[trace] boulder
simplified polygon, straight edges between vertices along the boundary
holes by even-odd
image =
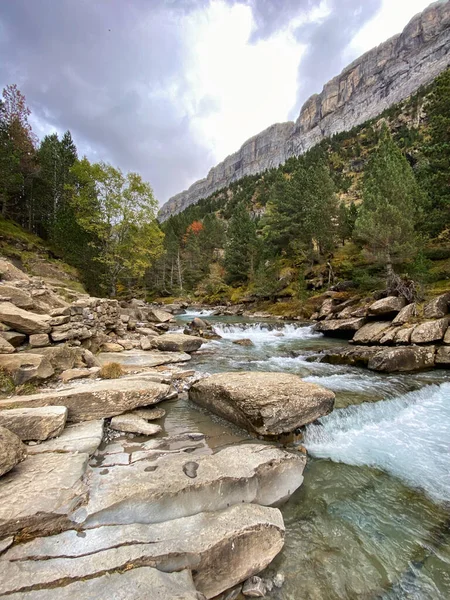
[[[109,573],[87,580],[78,580],[60,587],[20,592],[9,595],[9,600],[74,600],[91,600],[103,598],[114,600],[124,600],[129,598],[135,600],[196,600],[202,600],[195,588],[190,571],[185,570],[172,573],[165,573],[151,567],[141,567],[119,573]]]
[[[153,349],[152,348],[152,338],[145,336],[141,336],[140,341],[140,345],[141,349],[145,351]]]
[[[322,332],[324,335],[329,336],[349,338],[357,331],[363,327],[367,320],[363,317],[356,317],[358,318],[342,319],[334,319],[322,321],[314,326],[315,331]]]
[[[235,340],[231,343],[238,345],[246,347],[249,347],[254,346],[252,340],[246,338],[242,339]]]
[[[403,328],[397,329],[397,330],[394,341],[395,341],[395,344],[408,344],[410,343],[412,331],[414,330],[414,327],[405,327],[407,328]]]
[[[32,309],[34,302],[32,296],[27,291],[14,286],[0,283],[0,302],[10,302],[16,306],[23,309]]]
[[[435,342],[442,340],[448,327],[448,318],[442,318],[437,320],[421,323],[415,327],[411,335],[411,343],[416,344]]]
[[[147,421],[157,420],[163,418],[167,412],[163,408],[157,407],[155,408],[143,408],[134,410],[132,414],[134,414]]]
[[[444,317],[448,314],[450,305],[450,291],[433,299],[424,305],[423,314],[425,318],[430,319],[439,319]]]
[[[434,366],[435,354],[435,350],[434,346],[421,347],[411,346],[409,347],[401,347],[381,350],[369,359],[368,368],[372,370],[384,372],[402,372],[415,371],[430,368]]]
[[[248,579],[244,584],[242,590],[242,595],[249,597],[262,597],[266,596],[267,590],[265,583],[260,577],[255,576]]]
[[[88,529],[102,525],[118,525],[132,523],[157,523],[192,515],[205,511],[222,510],[232,505],[247,503],[269,506],[276,505],[286,500],[302,483],[306,457],[300,454],[293,454],[272,446],[257,444],[228,447],[214,454],[194,456],[197,466],[195,478],[189,477],[182,468],[193,460],[184,453],[168,453],[155,460],[155,456],[124,465],[116,464],[105,472],[104,463],[93,469],[90,478],[90,492],[88,502],[73,514],[73,519]],[[148,440],[157,446],[164,440]]]
[[[27,408],[9,409],[0,411],[0,426],[5,427],[16,434],[22,440],[44,440],[59,436],[63,430],[66,422],[67,414],[67,408],[63,406],[48,406],[50,407]]]
[[[19,532],[46,534],[61,530],[62,524],[68,524],[67,514],[77,507],[85,498],[87,493],[87,487],[83,481],[89,458],[89,454],[61,453],[54,452],[30,456],[23,462],[17,465],[14,471],[4,476],[0,486],[0,537],[15,534]]]
[[[59,379],[64,383],[66,383],[73,380],[86,378],[93,377],[98,374],[101,368],[99,367],[94,367],[90,368],[79,368],[69,369],[64,371],[60,374]]]
[[[385,330],[379,342],[382,345],[390,345],[395,343],[395,339],[397,335],[398,331],[398,327],[392,326],[391,327]]]
[[[377,344],[386,333],[386,332],[391,326],[391,322],[377,321],[375,322],[368,323],[356,332],[351,341],[356,344]]]
[[[335,304],[333,299],[332,298],[328,298],[323,302],[319,311],[318,319],[323,319],[332,314],[334,305]]]
[[[66,426],[59,437],[48,440],[36,445],[28,446],[28,455],[56,452],[57,453],[85,453],[90,455],[94,454],[102,441],[104,420],[94,420],[92,421],[87,421]]]
[[[131,367],[154,367],[169,364],[173,364],[190,361],[192,356],[184,352],[135,351],[130,352],[125,352],[120,354],[108,353],[103,353],[98,356],[100,363],[103,364],[110,362],[116,362]]]
[[[4,583],[0,585],[0,593],[11,593],[23,586],[28,572],[34,566],[32,585],[42,588],[53,587],[61,578],[67,582],[91,578],[106,571],[111,572],[147,565],[155,567],[162,572],[178,571],[184,569],[193,570],[196,589],[207,598],[213,597],[265,568],[282,549],[284,541],[284,525],[280,510],[251,504],[232,506],[222,511],[202,513],[157,524],[145,524],[139,523],[90,529],[81,534],[74,529],[51,537],[37,539],[11,549],[0,560]],[[147,598],[155,598],[152,592]],[[171,598],[180,598],[177,593]],[[128,593],[124,598],[132,598]]]
[[[390,296],[378,300],[369,306],[368,313],[372,316],[376,316],[383,315],[383,316],[395,314],[402,310],[406,306],[406,301],[403,297]]]
[[[444,344],[449,344],[450,346],[450,327],[449,327],[446,332],[443,340]]]
[[[370,358],[375,354],[380,351],[379,347],[369,346],[345,346],[332,349],[326,350],[319,356],[319,361],[331,364],[356,366],[363,367],[367,367]]]
[[[194,336],[190,336],[182,334],[171,334],[167,333],[153,339],[152,342],[153,347],[161,351],[176,352],[195,352],[200,348],[203,342],[201,338]]]
[[[286,432],[290,432],[333,411],[335,397],[334,393],[316,384],[305,382],[295,374],[267,372],[229,372],[212,375],[194,384],[189,391],[190,400],[254,434],[268,436],[277,436]]]
[[[0,336],[10,344],[15,347],[19,347],[20,345],[24,344],[27,338],[28,337],[24,334],[18,332],[12,331],[7,331],[5,332],[0,332]]]
[[[14,354],[0,354],[0,368],[4,370],[10,374],[15,384],[20,385],[29,381],[34,381],[47,379],[54,374],[54,370],[48,359],[44,356],[32,353],[16,353]]]
[[[25,334],[48,333],[52,330],[49,324],[50,316],[46,315],[39,315],[22,309],[15,306],[9,302],[0,302],[0,321],[13,329]]]
[[[16,267],[9,261],[4,259],[0,259],[0,279],[3,281],[29,281],[29,276],[21,270]]]
[[[107,342],[102,345],[101,350],[103,352],[122,352],[124,351],[124,347],[120,344],[112,342]]]
[[[402,325],[409,322],[417,316],[417,306],[414,302],[403,307],[394,319],[393,319],[392,323],[395,325]]]
[[[153,308],[152,308],[148,310],[148,320],[151,321],[158,323],[164,323],[168,322],[173,318],[171,313],[165,311],[161,309]]]
[[[11,354],[15,352],[15,347],[2,337],[0,337],[0,354]]]
[[[27,449],[20,439],[15,433],[0,425],[0,477],[10,471],[27,457]],[[0,489],[4,484],[4,479],[1,480]],[[1,497],[1,491],[0,493],[0,499]]]
[[[450,346],[443,346],[438,348],[436,353],[435,360],[435,365],[438,367],[450,367]]]
[[[155,435],[161,432],[162,428],[158,425],[148,423],[146,420],[135,413],[126,413],[112,418],[110,424],[111,429],[123,432],[137,433],[149,436]]]
[[[50,344],[50,340],[48,335],[46,334],[32,334],[29,338],[29,342],[31,346],[36,348],[49,346]]]
[[[0,409],[51,406],[66,406],[68,410],[68,422],[76,422],[111,417],[131,410],[135,408],[154,404],[164,399],[168,394],[170,389],[168,385],[154,383],[145,379],[140,380],[106,380],[80,385],[72,388],[61,390],[53,390],[41,393],[24,396],[17,396],[4,400],[0,400]]]
[[[62,344],[57,346],[49,347],[38,349],[34,349],[30,351],[33,355],[40,355],[46,357],[56,372],[60,372],[77,367],[84,367],[89,353],[92,356],[90,352],[82,348],[76,347],[72,347],[66,344]],[[99,364],[93,356],[95,364],[91,366],[96,366]]]

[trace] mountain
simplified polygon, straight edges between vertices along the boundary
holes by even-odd
[[[361,56],[325,85],[321,93],[313,95],[304,103],[297,121],[275,124],[245,142],[238,152],[231,155],[210,170],[206,178],[196,182],[188,189],[170,198],[159,211],[159,219],[163,221],[191,205],[247,175],[253,175],[282,164],[290,157],[300,155],[325,138],[350,129],[378,115],[386,109],[411,95],[420,87],[429,83],[450,65],[450,0],[439,0],[412,19],[402,32]]]

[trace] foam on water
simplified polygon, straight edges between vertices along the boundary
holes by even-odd
[[[210,309],[203,309],[199,310],[187,310],[184,314],[180,315],[185,318],[190,317],[194,318],[197,317],[207,317],[212,315],[214,311],[213,309],[209,310]]]
[[[391,400],[362,404],[335,411],[320,420],[320,425],[311,425],[307,428],[304,443],[309,452],[314,456],[357,466],[367,465],[381,469],[399,478],[412,487],[422,489],[436,501],[450,501],[450,383],[443,383],[439,385],[431,385]]]
[[[274,325],[265,323],[239,324],[227,324],[221,323],[219,324],[214,324],[214,329],[222,338],[233,341],[244,338],[250,339],[254,344],[277,343],[281,343],[291,340],[302,340],[322,337],[322,333],[314,332],[312,326],[305,326],[289,324],[281,325]]]

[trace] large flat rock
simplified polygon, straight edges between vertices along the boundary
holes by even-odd
[[[321,332],[325,335],[329,336],[349,338],[357,331],[363,327],[367,320],[363,317],[356,317],[358,318],[337,319],[333,319],[322,321],[314,326],[314,330]]]
[[[28,455],[52,452],[86,453],[92,455],[98,448],[102,440],[104,420],[93,420],[84,422],[72,424],[67,426],[59,437],[44,442],[33,446],[28,446]]]
[[[91,577],[102,572],[145,565],[167,572],[189,569],[195,571],[194,580],[197,590],[209,598],[218,594],[264,569],[282,549],[284,541],[284,523],[279,509],[259,506],[255,504],[239,504],[218,512],[207,512],[158,524],[134,524],[104,527],[86,530],[81,534],[74,529],[55,536],[37,539],[12,548],[1,557],[0,564],[4,582],[0,584],[0,594],[22,589],[29,585],[50,587],[62,581]]]
[[[391,321],[377,321],[375,322],[368,323],[357,331],[352,339],[353,343],[358,344],[377,344],[386,333],[388,329],[392,327]]]
[[[99,419],[114,416],[131,410],[135,408],[154,404],[164,399],[169,394],[169,385],[155,383],[147,380],[122,380],[118,379],[89,383],[81,383],[67,389],[50,391],[26,396],[16,396],[0,402],[0,409],[50,406],[59,405],[68,407],[68,422],[74,422]]]
[[[10,302],[0,302],[0,321],[6,325],[17,331],[28,335],[42,333],[49,333],[51,330],[51,326],[49,325],[50,317],[49,315],[39,315],[19,308]]]
[[[154,523],[192,515],[204,511],[221,510],[235,504],[252,503],[270,506],[286,500],[303,482],[302,475],[306,460],[303,455],[289,453],[278,448],[259,444],[248,444],[240,446],[229,447],[214,454],[193,457],[177,454],[164,455],[154,460],[143,460],[122,466],[118,465],[105,469],[104,465],[91,469],[89,502],[74,513],[73,519],[87,527],[138,522],[143,523]]]
[[[141,351],[134,350],[130,351],[125,351],[119,354],[111,353],[100,353],[97,357],[102,365],[109,362],[117,362],[123,365],[131,367],[153,367],[168,364],[173,364],[190,361],[192,357],[188,354],[183,352],[170,352],[148,351]]]
[[[185,570],[173,573],[164,573],[156,569],[148,567],[143,567],[120,573],[110,573],[91,579],[83,581],[76,581],[62,587],[14,593],[6,597],[11,600],[75,600],[98,600],[102,599],[119,600],[199,600],[190,572]]]
[[[292,431],[327,414],[333,410],[335,396],[333,392],[315,384],[305,382],[295,374],[267,372],[230,372],[211,375],[194,384],[189,391],[189,398],[197,404],[210,410],[216,414],[253,433],[260,435],[273,436]]]
[[[32,353],[17,353],[13,354],[0,354],[0,368],[10,374],[16,385],[20,385],[29,381],[35,381],[47,379],[54,374],[54,369],[49,360],[44,356]]]
[[[368,368],[372,370],[383,372],[405,372],[421,370],[433,367],[435,359],[435,346],[420,347],[416,346],[408,346],[389,349],[381,350],[372,356],[368,362]]]
[[[173,352],[193,352],[198,350],[204,342],[203,338],[177,333],[173,334],[171,333],[167,333],[152,339],[152,346],[160,351]]]
[[[28,533],[37,532],[44,535],[46,531],[55,532],[63,523],[67,523],[66,515],[77,507],[85,498],[87,491],[83,478],[89,458],[88,454],[78,454],[50,453],[30,456],[23,462],[17,465],[14,470],[2,478],[0,488],[0,538],[24,530]]]
[[[66,406],[49,406],[51,407],[24,408],[0,410],[0,425],[7,428],[15,433],[22,440],[44,440],[59,436],[64,428],[68,412]]]

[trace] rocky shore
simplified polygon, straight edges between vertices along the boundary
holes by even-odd
[[[193,335],[169,331],[174,315],[184,311],[178,304],[163,309],[135,300],[128,304],[77,294],[67,301],[48,282],[27,276],[5,260],[0,263],[0,365],[2,394],[0,412],[0,597],[22,600],[105,597],[162,600],[216,598],[261,597],[284,581],[281,572],[271,579],[257,577],[283,548],[285,529],[279,506],[302,484],[306,458],[302,453],[245,437],[242,444],[212,448],[204,434],[191,428],[174,433],[164,429],[164,404],[191,386],[191,399],[258,437],[275,439],[333,410],[334,393],[283,373],[244,373],[200,378],[185,366],[211,332],[206,324],[193,321],[188,329]]]

